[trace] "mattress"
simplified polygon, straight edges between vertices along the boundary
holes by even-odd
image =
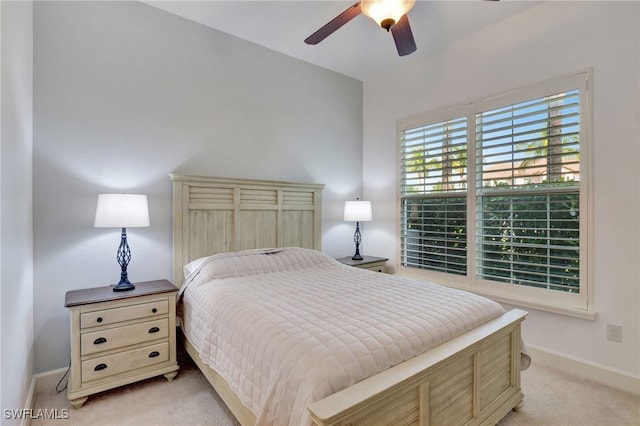
[[[312,423],[306,407],[314,402],[437,346],[501,315],[504,311],[497,303],[471,293],[397,276],[346,266],[317,251],[297,248],[222,253],[198,260],[185,267],[186,280],[180,291],[183,329],[186,336],[197,350],[201,359],[223,377],[242,401],[255,415],[259,425],[303,425]]]

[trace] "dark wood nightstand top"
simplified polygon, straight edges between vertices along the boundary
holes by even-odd
[[[118,292],[114,292],[112,285],[101,287],[68,291],[65,296],[65,307],[69,307],[94,303],[124,299],[141,296],[177,291],[178,290],[169,280],[157,280],[151,281],[135,283],[135,289],[127,291]]]
[[[353,260],[350,255],[345,257],[335,259],[344,265],[353,266],[362,266],[379,262],[385,262],[389,260],[386,258],[370,256],[361,256],[364,258],[361,260]]]

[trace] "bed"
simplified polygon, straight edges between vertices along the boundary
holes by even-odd
[[[458,308],[437,310],[449,299],[463,298],[463,292],[346,266],[320,253],[322,185],[172,175],[174,190],[174,282],[182,284],[181,318],[186,350],[241,424],[312,424],[324,425],[421,424],[494,424],[524,400],[520,387],[520,325],[527,313],[518,309],[506,312],[488,300],[471,295],[461,314],[470,320],[462,325],[447,317]],[[413,295],[429,292],[418,298],[433,304],[404,310],[410,315],[385,310],[394,288],[405,285]],[[441,333],[425,330],[420,339],[405,330],[420,327],[424,311],[435,311]],[[372,321],[378,324],[376,339],[367,336],[355,338],[363,329],[343,326],[354,321]],[[386,343],[391,334],[403,334],[405,343]],[[273,328],[279,322],[289,327],[286,334]],[[358,296],[357,306],[340,304],[346,300],[355,301]],[[283,304],[285,299],[298,300],[294,306]],[[358,311],[360,316],[353,320],[348,311]],[[346,280],[347,286],[335,284],[338,280]],[[407,299],[405,294],[398,294],[398,300]],[[296,342],[280,335],[299,338]],[[321,385],[309,383],[310,377]],[[214,319],[207,325],[208,315]]]

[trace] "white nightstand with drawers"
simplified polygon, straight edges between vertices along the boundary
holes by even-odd
[[[68,398],[74,408],[81,408],[89,395],[158,375],[164,375],[169,381],[175,377],[179,368],[176,355],[176,287],[167,280],[135,283],[135,290],[115,293],[110,286],[70,291],[66,292],[65,305],[70,311],[71,345],[71,368],[68,386]]]
[[[350,255],[346,257],[338,258],[336,260],[346,265],[364,269],[367,269],[378,272],[386,272],[386,263],[389,259],[385,258],[370,256],[361,256],[364,258],[360,260],[353,260]]]

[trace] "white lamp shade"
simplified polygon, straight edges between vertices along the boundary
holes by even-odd
[[[345,201],[344,217],[344,221],[355,221],[359,222],[364,221],[372,221],[372,210],[370,201],[359,201]]]
[[[381,25],[383,20],[387,19],[391,19],[395,22],[398,22],[402,16],[406,14],[415,4],[415,0],[361,0],[361,12]]]
[[[94,227],[116,227],[120,228],[135,227],[145,227],[150,226],[147,199],[147,195],[127,194],[99,194],[98,199],[94,224]]]

